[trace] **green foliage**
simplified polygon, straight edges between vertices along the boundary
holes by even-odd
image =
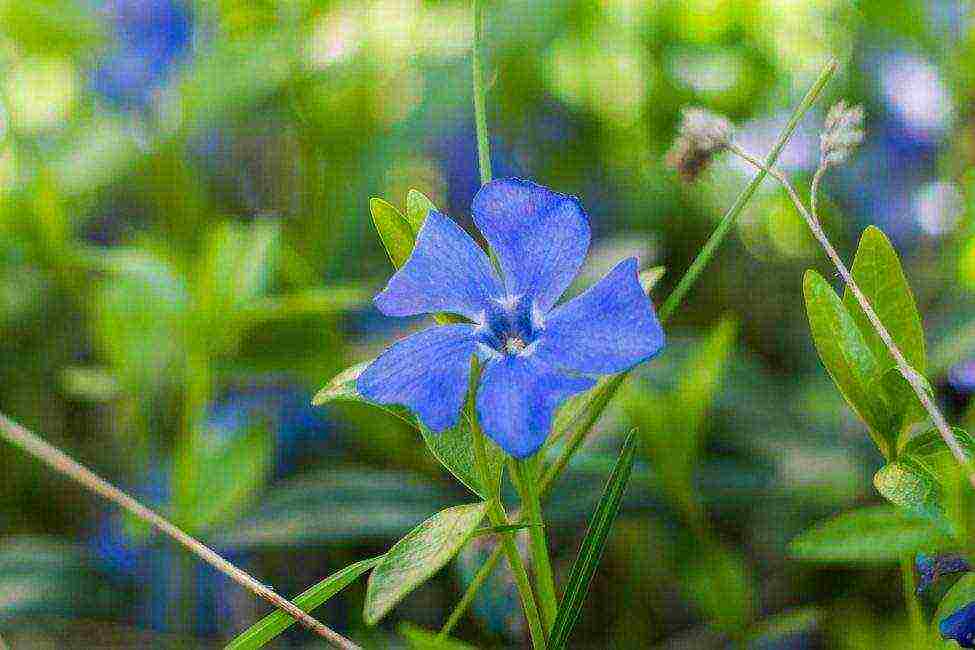
[[[725,633],[739,633],[753,619],[757,608],[757,599],[753,586],[751,573],[741,555],[714,543],[706,545],[702,544],[699,553],[694,553],[685,566],[684,585],[689,595],[705,613],[710,624]]]
[[[896,363],[848,287],[841,301],[826,281],[814,271],[807,271],[803,282],[807,315],[815,344],[825,367],[848,403],[867,425],[881,453],[889,460],[896,459],[900,435],[926,415],[911,387],[896,368]],[[918,373],[923,373],[926,365],[924,336],[920,315],[896,253],[884,234],[874,226],[864,230],[852,269],[853,277],[907,360]]]
[[[430,199],[421,192],[415,189],[409,189],[406,201],[406,218],[414,234],[418,234],[431,210],[436,210],[436,207]]]
[[[898,562],[903,556],[921,552],[932,552],[951,547],[953,541],[950,536],[935,527],[929,519],[913,516],[901,509],[886,505],[865,507],[839,515],[815,526],[792,541],[789,548],[791,556],[800,560],[830,562]]]
[[[314,396],[313,405],[323,405],[336,401],[369,404],[395,416],[417,429],[434,457],[464,485],[483,498],[488,498],[492,490],[481,485],[474,463],[473,448],[473,434],[468,414],[464,412],[458,425],[441,433],[434,433],[405,408],[378,404],[369,401],[358,393],[356,383],[359,377],[372,361],[357,364],[340,373]],[[500,477],[504,460],[503,450],[491,442],[488,446],[488,456],[493,476]]]
[[[429,631],[409,623],[401,623],[397,628],[398,633],[405,638],[411,650],[475,650],[475,647],[452,638]]]
[[[567,646],[568,640],[582,607],[602,556],[612,525],[618,515],[636,456],[637,431],[633,430],[628,435],[624,442],[618,461],[614,467],[592,516],[578,555],[572,567],[549,637],[548,646],[549,650],[558,650]]]
[[[363,574],[376,566],[382,560],[382,556],[359,561],[335,573],[306,590],[291,601],[305,612],[312,612]],[[296,623],[295,619],[280,610],[276,610],[240,634],[226,646],[226,650],[253,650],[263,647],[287,629]]]
[[[404,597],[435,574],[455,556],[476,530],[487,510],[487,502],[480,502],[446,509],[417,526],[390,549],[370,575],[364,609],[364,620],[369,625],[375,625]]]
[[[967,573],[960,578],[943,597],[938,606],[931,625],[936,629],[944,619],[950,616],[957,611],[975,601],[975,574]]]
[[[415,233],[410,223],[394,206],[380,198],[371,198],[369,204],[373,222],[385,249],[394,267],[398,269],[405,264],[412,252],[415,242]]]

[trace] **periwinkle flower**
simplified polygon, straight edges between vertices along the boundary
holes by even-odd
[[[939,625],[939,630],[943,638],[956,641],[961,648],[975,648],[975,602],[972,602],[949,616],[943,619]]]
[[[380,404],[400,404],[409,407],[429,429],[438,433],[458,424],[469,385],[472,356],[476,354],[483,368],[475,400],[477,416],[485,433],[511,455],[523,459],[538,450],[548,435],[555,410],[566,398],[595,386],[593,376],[621,372],[656,355],[664,345],[664,334],[652,306],[638,279],[638,262],[634,257],[621,262],[598,283],[579,296],[556,307],[556,303],[580,270],[590,245],[590,226],[578,200],[521,179],[501,179],[485,184],[475,196],[472,207],[474,221],[498,258],[500,276],[483,250],[457,224],[441,213],[430,211],[411,256],[374,301],[385,315],[400,317],[443,311],[461,316],[469,322],[432,327],[395,343],[360,375],[357,385],[362,396]]]
[[[919,594],[931,587],[939,578],[948,575],[970,571],[971,567],[966,558],[956,554],[945,554],[933,556],[918,554],[915,561],[916,568],[918,575],[918,580],[916,589]]]

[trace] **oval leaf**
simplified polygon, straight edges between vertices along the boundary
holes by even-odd
[[[913,294],[908,284],[896,252],[884,233],[874,226],[869,226],[862,235],[851,271],[857,284],[911,366],[921,374],[925,372],[925,341],[921,318],[918,312]],[[868,345],[884,369],[895,366],[895,361],[867,318],[855,297],[847,286],[844,292],[843,303],[856,322]]]
[[[480,502],[446,509],[420,524],[393,546],[373,571],[369,579],[364,610],[364,620],[369,625],[374,625],[380,620],[404,597],[432,576],[451,560],[473,534],[483,518],[487,507],[487,502]]]
[[[335,573],[306,590],[291,601],[308,614],[324,603],[382,560],[381,556],[357,562]],[[253,650],[262,647],[297,622],[291,616],[278,610],[267,616],[238,636],[226,646],[225,650]]]
[[[807,314],[815,345],[825,367],[842,394],[853,409],[870,427],[874,440],[886,458],[891,458],[896,440],[896,433],[889,430],[889,418],[885,415],[886,403],[870,390],[872,382],[877,381],[882,374],[878,362],[853,318],[830,286],[817,272],[809,270],[805,274],[803,288]]]
[[[400,268],[408,259],[413,249],[415,242],[415,234],[408,221],[393,205],[379,198],[371,198],[369,204],[373,222],[388,255],[395,268]]]
[[[407,195],[406,204],[406,219],[415,234],[418,234],[424,223],[430,211],[438,209],[426,195],[415,189],[410,189]]]
[[[951,546],[951,539],[935,527],[930,520],[914,516],[888,505],[863,508],[843,514],[819,524],[798,536],[789,546],[790,554],[797,559],[811,561],[850,562],[898,562],[903,556],[924,551],[930,552]]]

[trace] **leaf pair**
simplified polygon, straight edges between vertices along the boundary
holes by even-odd
[[[825,367],[848,403],[867,425],[881,453],[890,461],[896,457],[900,434],[911,425],[923,419],[924,414],[913,391],[897,370],[895,361],[848,286],[841,300],[822,276],[810,269],[804,277],[804,293],[807,313],[815,344]],[[864,230],[852,269],[854,279],[908,362],[922,376],[926,364],[924,335],[919,313],[895,251],[882,231],[872,226]]]

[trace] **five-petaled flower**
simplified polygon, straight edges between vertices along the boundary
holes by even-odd
[[[374,301],[383,314],[399,317],[444,312],[462,316],[469,322],[432,327],[397,342],[362,372],[356,384],[361,395],[377,403],[407,405],[431,431],[439,432],[457,425],[469,386],[471,357],[476,354],[483,366],[475,401],[478,419],[485,433],[512,456],[523,458],[536,452],[547,437],[555,410],[566,398],[595,386],[593,376],[621,372],[657,354],[664,345],[664,334],[649,299],[639,283],[637,259],[625,259],[589,290],[561,305],[555,306],[582,266],[590,244],[590,225],[578,200],[520,179],[502,179],[485,184],[474,198],[472,209],[475,223],[498,259],[500,277],[485,252],[450,218],[431,210],[419,234],[411,256]]]

